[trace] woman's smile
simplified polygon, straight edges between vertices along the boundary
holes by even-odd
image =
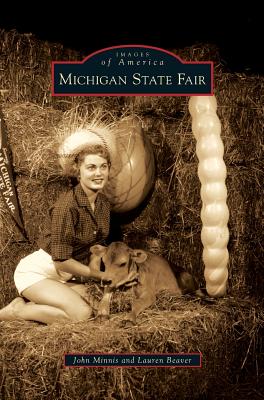
[[[108,180],[109,172],[109,166],[107,160],[99,155],[95,155],[91,154],[86,156],[83,162],[80,167],[80,182],[84,188],[89,190],[96,191],[103,189]]]

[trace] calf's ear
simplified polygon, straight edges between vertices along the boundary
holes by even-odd
[[[132,258],[135,262],[140,263],[144,263],[146,261],[147,257],[147,253],[144,251],[140,249],[134,249],[136,250],[132,250],[131,255]]]
[[[91,253],[101,257],[106,253],[107,249],[107,247],[97,244],[98,245],[94,245],[90,247],[90,251]]]

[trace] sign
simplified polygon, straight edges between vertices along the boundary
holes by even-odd
[[[202,368],[202,353],[166,353],[160,354],[156,353],[152,354],[146,353],[115,354],[103,353],[90,353],[86,354],[64,354],[64,366],[67,367],[85,368],[100,367],[144,367],[179,368]]]
[[[68,61],[64,62],[56,61],[52,62],[52,96],[172,96],[213,95],[213,62],[186,62],[173,53],[166,50],[150,46],[136,45],[126,45],[102,49],[88,56],[81,62]]]

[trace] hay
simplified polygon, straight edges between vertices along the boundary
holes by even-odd
[[[53,179],[59,175],[59,169],[56,151],[58,145],[54,132],[62,117],[62,113],[51,108],[44,108],[29,102],[21,104],[17,103],[7,105],[2,108],[7,127],[8,141],[12,150],[14,172],[18,174],[24,174],[33,177],[40,178],[44,180]]]
[[[264,98],[263,89],[263,77],[247,77],[242,74],[239,75],[225,74],[222,84],[218,83],[218,89],[216,95],[219,100],[218,105],[218,112],[222,125],[222,135],[225,147],[225,152],[224,159],[228,165],[239,165],[244,166],[248,165],[257,166],[263,171],[263,137],[260,133],[264,128],[263,115],[264,110],[263,103]]]
[[[82,97],[51,97],[51,61],[82,61],[88,54],[81,53],[64,47],[59,43],[51,43],[39,40],[31,33],[20,34],[15,30],[7,31],[0,29],[0,104],[28,102],[37,104],[42,107],[51,107],[64,111],[66,111],[76,106],[85,110],[91,106],[100,104],[103,109],[113,113],[115,109],[121,110],[123,106],[123,98],[113,97],[110,100],[109,97],[92,98]]]
[[[99,398],[118,399],[167,399],[174,398],[176,393],[178,399],[197,399],[208,393],[208,398],[217,398],[217,393],[220,389],[217,382],[231,381],[231,373],[242,374],[246,359],[251,357],[255,350],[254,345],[260,325],[263,321],[263,316],[256,303],[253,309],[251,302],[238,302],[233,299],[223,299],[210,306],[182,299],[174,299],[169,310],[161,312],[162,308],[157,305],[140,316],[138,326],[125,329],[121,329],[119,325],[123,315],[113,315],[111,319],[102,323],[93,320],[83,323],[54,324],[49,327],[29,322],[18,322],[0,323],[5,327],[1,331],[1,357],[3,361],[2,370],[3,375],[2,396],[7,400],[16,398],[37,400],[45,398],[54,399],[95,399]],[[203,369],[197,369],[117,368],[63,369],[63,353],[132,353],[166,353],[182,352],[201,351],[203,355]],[[214,381],[217,375],[218,381]]]
[[[82,59],[81,55],[77,52],[69,49],[64,49],[62,45],[57,43],[53,44],[43,41],[38,40],[35,36],[30,33],[24,34],[20,34],[15,30],[10,31],[0,30],[0,60],[2,81],[0,81],[0,88],[3,92],[3,99],[8,102],[30,101],[42,105],[49,105],[51,102],[50,84],[51,80],[51,61],[60,60],[64,61],[71,60],[78,60]],[[61,105],[63,106],[63,101],[59,100]],[[68,98],[68,103],[72,102]]]
[[[13,277],[15,268],[20,260],[27,255],[36,250],[36,245],[31,243],[26,242],[20,239],[16,240],[13,236],[11,236],[9,242],[4,251],[0,252],[0,285],[2,289],[0,292],[0,308],[9,303],[12,299],[18,295],[17,290],[16,290]]]

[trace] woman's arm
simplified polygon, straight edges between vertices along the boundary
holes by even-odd
[[[85,265],[80,262],[70,258],[70,259],[63,261],[55,261],[55,266],[58,272],[60,271],[69,273],[73,275],[87,277],[94,278],[98,280],[108,280],[106,279],[106,275],[105,273]]]

